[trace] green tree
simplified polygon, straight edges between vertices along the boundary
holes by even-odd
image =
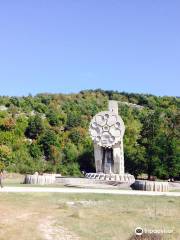
[[[46,114],[48,115],[46,115],[50,125],[54,126],[58,126],[60,122],[59,114],[56,112],[52,110],[51,110]]]
[[[54,131],[50,130],[46,130],[44,134],[41,137],[39,142],[42,147],[43,150],[46,158],[48,160],[50,160],[52,156],[52,146],[54,146],[60,148],[60,146],[58,138]]]
[[[51,162],[55,165],[57,164],[61,164],[62,158],[62,156],[60,150],[57,146],[51,145],[50,148],[50,158]]]
[[[5,145],[0,145],[0,160],[1,166],[2,166],[6,167],[10,165],[11,161],[12,150],[7,146]]]
[[[76,146],[72,143],[71,144],[70,142],[66,144],[63,150],[64,156],[63,162],[66,164],[71,164],[71,163],[76,161],[78,156],[78,150]]]
[[[67,129],[71,129],[71,128],[79,126],[81,123],[81,113],[76,111],[70,111],[72,112],[68,112],[67,117]]]
[[[160,109],[155,111],[151,111],[144,115],[142,120],[143,126],[142,132],[141,133],[142,137],[141,138],[141,142],[145,149],[146,150],[145,155],[145,163],[146,167],[145,169],[148,175],[148,178],[155,174],[156,170],[159,166],[161,164],[159,156],[160,148],[160,146],[158,144],[158,140],[160,136],[161,132],[161,125],[162,121]]]
[[[29,152],[32,158],[36,159],[40,159],[38,158],[42,157],[42,153],[41,148],[37,143],[33,143],[29,145]]]
[[[44,128],[43,122],[40,116],[36,115],[31,117],[30,117],[28,122],[28,126],[25,133],[28,138],[35,139],[43,132]]]
[[[145,166],[144,159],[145,151],[144,147],[139,144],[139,141],[141,137],[142,124],[138,118],[138,114],[133,110],[130,108],[126,106],[120,106],[119,112],[122,117],[125,124],[124,146],[125,169],[128,172],[136,176],[137,176],[145,171]]]

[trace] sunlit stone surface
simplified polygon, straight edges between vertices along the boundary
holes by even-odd
[[[92,120],[90,124],[89,131],[94,144],[94,153],[96,169],[96,174],[92,173],[85,174],[87,178],[97,178],[97,179],[118,181],[127,182],[134,182],[134,176],[129,174],[125,174],[124,169],[124,159],[123,142],[123,138],[125,130],[124,123],[122,119],[118,114],[118,105],[116,101],[109,101],[109,110],[101,112],[95,115]]]

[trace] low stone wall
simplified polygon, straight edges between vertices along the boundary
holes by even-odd
[[[150,191],[154,191],[165,192],[169,191],[169,183],[167,182],[161,182],[153,181],[141,180],[137,180],[131,185],[132,189],[137,190]]]
[[[24,180],[24,184],[38,184],[40,185],[51,184],[55,183],[56,179],[56,174],[45,174],[41,175],[36,174],[32,175],[26,175]]]

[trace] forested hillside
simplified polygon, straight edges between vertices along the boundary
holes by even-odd
[[[77,94],[39,94],[35,96],[19,97],[0,97],[0,167],[9,171],[24,173],[32,173],[36,171],[43,172],[59,172],[65,175],[81,175],[81,170],[90,171],[94,171],[93,145],[88,132],[89,123],[92,117],[98,112],[103,110],[107,110],[108,100],[111,99],[119,101],[119,113],[122,117],[125,123],[126,129],[124,140],[125,156],[125,164],[126,172],[132,173],[136,176],[141,173],[146,173],[149,175],[155,175],[161,178],[166,178],[180,175],[180,99],[173,97],[158,97],[151,95],[120,93],[111,91],[95,90],[83,91]]]

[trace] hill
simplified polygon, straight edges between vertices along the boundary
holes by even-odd
[[[124,139],[125,157],[125,165],[126,171],[136,176],[141,173],[146,173],[149,175],[155,175],[160,178],[166,178],[180,175],[180,99],[177,97],[159,97],[151,95],[122,93],[98,89],[96,90],[88,90],[75,94],[39,94],[35,96],[19,97],[0,96],[0,167],[9,171],[24,173],[32,173],[36,171],[43,172],[59,172],[66,175],[81,175],[81,170],[90,171],[94,171],[93,145],[88,133],[89,122],[94,115],[98,112],[107,109],[108,100],[117,100],[119,103],[119,112],[125,122],[126,130]]]

